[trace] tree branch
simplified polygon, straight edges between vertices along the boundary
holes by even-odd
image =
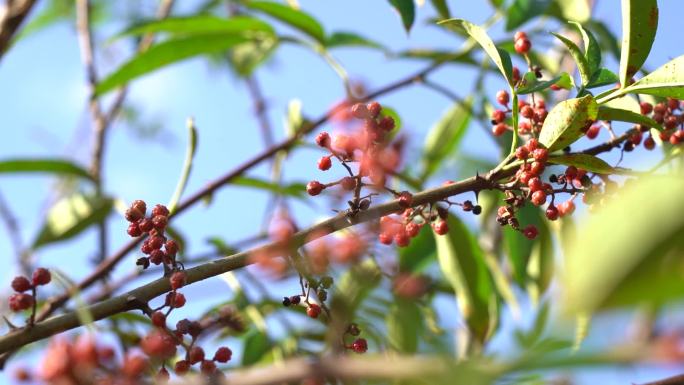
[[[36,0],[7,0],[4,9],[0,9],[0,58],[2,58],[11,44],[11,40],[36,3]]]

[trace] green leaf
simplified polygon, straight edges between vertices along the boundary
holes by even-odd
[[[96,87],[95,91],[96,95],[101,95],[123,85],[136,78],[154,71],[165,66],[199,55],[224,51],[248,40],[245,36],[233,35],[213,35],[187,37],[169,40],[151,47],[151,48],[137,55],[100,82]]]
[[[598,106],[592,95],[587,95],[581,98],[568,99],[557,104],[549,113],[544,123],[540,134],[539,141],[547,147],[551,152],[565,148],[577,140],[584,135],[583,128],[597,119]]]
[[[565,155],[552,156],[548,159],[550,163],[577,167],[590,172],[601,174],[610,174],[614,171],[613,167],[601,159],[595,156],[587,154],[569,154]]]
[[[514,0],[508,8],[506,12],[506,31],[512,31],[531,19],[544,13],[551,3],[551,0]]]
[[[684,282],[681,278],[681,257],[684,250],[684,218],[678,210],[673,210],[673,202],[677,202],[684,193],[684,180],[679,176],[660,175],[640,178],[638,182],[625,186],[599,210],[595,212],[577,228],[577,233],[566,256],[563,278],[566,310],[589,314],[600,308],[640,304],[658,305],[674,299],[681,299],[684,292]],[[606,229],[610,229],[610,236],[606,236]],[[630,216],[625,218],[626,208]]]
[[[601,49],[597,41],[591,32],[583,27],[581,23],[575,22],[569,22],[576,26],[580,32],[583,38],[584,46],[584,55],[587,61],[589,69],[589,73],[593,76],[599,70],[601,63]]]
[[[561,35],[552,32],[551,34],[558,38],[568,49],[571,55],[575,61],[582,80],[582,84],[584,85],[588,84],[591,79],[592,73],[588,62],[584,55],[576,44],[572,41]]]
[[[235,34],[253,37],[260,37],[275,36],[275,32],[271,25],[261,20],[255,18],[240,16],[228,18],[223,18],[207,15],[194,15],[196,16],[167,18],[162,20],[157,19],[144,21],[132,26],[120,33],[117,37],[128,36],[137,36],[152,33],[158,33],[162,32],[169,33],[176,36],[184,36],[218,34]]]
[[[435,234],[438,260],[443,274],[454,289],[460,311],[474,337],[480,342],[485,341],[489,336],[494,315],[490,314],[490,308],[495,300],[492,281],[483,258],[483,253],[476,239],[472,236],[467,228],[457,217],[450,215],[448,219],[449,233],[443,236]]]
[[[418,346],[419,338],[422,333],[424,326],[422,312],[416,301],[406,300],[397,297],[393,302],[386,317],[386,321],[388,341],[389,345],[396,351],[403,353],[416,353]]]
[[[494,62],[510,85],[512,83],[512,67],[510,55],[505,51],[496,47],[496,46],[488,35],[485,29],[462,19],[450,19],[437,23],[457,28],[466,33],[476,41],[484,50],[487,54]]]
[[[534,72],[527,72],[523,77],[517,88],[517,94],[527,94],[542,91],[550,87],[555,84],[566,90],[569,84],[568,79],[572,79],[568,74],[564,72],[560,75],[548,80],[538,80]]]
[[[622,0],[622,46],[620,60],[620,80],[623,88],[630,83],[630,80],[642,66],[646,60],[650,52],[656,33],[658,25],[658,8],[656,0]]]
[[[527,266],[527,275],[528,279],[527,290],[529,297],[533,304],[536,304],[549,287],[552,279],[555,263],[554,257],[555,251],[549,223],[545,218],[541,218],[537,226],[539,234],[533,245],[532,250]]]
[[[264,355],[270,350],[271,344],[267,335],[262,332],[255,329],[252,329],[244,338],[244,344],[242,360],[241,366],[248,366],[259,362]]]
[[[113,205],[113,200],[109,198],[103,198],[77,193],[59,201],[49,210],[46,220],[41,229],[32,246],[34,249],[48,244],[61,241],[72,238],[79,234],[94,224],[102,221],[108,216],[112,209]]]
[[[432,127],[427,135],[423,151],[423,172],[420,179],[425,179],[431,175],[441,166],[443,161],[451,154],[457,150],[459,144],[467,130],[471,119],[472,98],[468,98],[463,104],[457,103],[450,107],[437,123]]]
[[[314,18],[309,14],[286,5],[274,2],[266,1],[247,1],[243,3],[247,8],[264,13],[305,33],[322,44],[325,44],[326,39],[323,26]]]
[[[398,249],[399,257],[399,271],[416,273],[421,271],[434,262],[436,258],[436,245],[435,240],[429,229],[422,229],[416,237],[412,239],[408,246]]]
[[[0,161],[0,173],[47,173],[68,176],[72,176],[92,180],[92,176],[88,171],[76,164],[68,160],[53,158],[28,158],[26,159],[8,159]]]
[[[334,291],[330,305],[333,318],[338,322],[344,323],[353,320],[360,305],[369,294],[380,282],[382,277],[382,273],[377,264],[372,259],[368,259],[350,268],[334,285]]]
[[[374,41],[353,32],[336,31],[327,37],[325,45],[328,48],[351,47],[364,47],[373,48],[386,51],[386,48],[378,42]]]
[[[394,7],[401,17],[403,25],[407,33],[409,32],[415,20],[415,5],[414,0],[389,0],[390,4]]]
[[[674,59],[642,78],[623,90],[623,93],[628,93],[648,94],[663,97],[670,97],[680,99],[684,99],[684,54]]]
[[[447,0],[431,0],[433,7],[437,10],[438,14],[441,19],[448,19],[451,17],[448,5],[446,1]]]
[[[238,177],[231,180],[230,184],[240,186],[261,189],[273,192],[282,195],[299,198],[303,197],[306,190],[306,183],[291,183],[287,185],[282,185],[260,179],[248,177]]]
[[[649,127],[655,128],[659,130],[664,130],[661,125],[651,118],[632,111],[604,106],[600,106],[597,117],[598,120],[613,121],[621,121],[639,124]]]
[[[601,68],[594,73],[590,81],[586,86],[586,88],[593,88],[618,83],[619,79],[617,75],[611,71],[605,68]]]

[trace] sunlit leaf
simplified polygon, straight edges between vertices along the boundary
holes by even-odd
[[[539,140],[543,144],[551,151],[562,149],[571,144],[584,135],[583,128],[597,119],[598,106],[592,95],[587,95],[581,98],[568,99],[557,104],[549,113],[543,125]]]
[[[602,174],[609,174],[614,172],[614,168],[598,157],[591,155],[578,153],[580,154],[574,154],[551,156],[548,161],[551,163],[576,167],[591,172]]]
[[[680,99],[684,99],[684,54],[674,59],[642,78],[623,90],[625,92],[643,94],[647,94],[664,97],[670,97]]]
[[[620,60],[620,81],[623,88],[630,83],[630,80],[642,66],[646,60],[650,52],[656,33],[658,25],[658,12],[657,0],[622,0],[622,46]]]
[[[10,159],[0,160],[0,173],[14,174],[19,173],[44,173],[68,176],[72,176],[87,179],[92,179],[91,174],[86,170],[80,166],[70,161],[62,159],[30,158],[24,159]]]
[[[538,80],[534,72],[527,72],[523,77],[517,88],[517,94],[526,94],[543,91],[555,84],[562,88],[567,89],[572,86],[570,75],[564,72],[560,75],[548,80]]]
[[[243,353],[241,365],[246,366],[259,362],[264,355],[270,350],[271,344],[267,335],[260,331],[253,329],[245,335]]]
[[[193,15],[195,16],[167,18],[160,20],[147,20],[137,23],[120,33],[118,36],[137,36],[152,33],[158,33],[163,32],[181,36],[201,35],[205,35],[217,33],[222,34],[238,34],[246,36],[259,37],[265,35],[274,36],[275,32],[271,25],[261,20],[255,18],[240,16],[228,18],[223,18],[207,15]]]
[[[584,86],[590,82],[592,73],[587,59],[579,48],[574,42],[567,38],[559,34],[551,32],[552,34],[560,40],[566,47],[575,61],[583,84]]]
[[[639,303],[659,303],[671,299],[680,298],[684,292],[684,282],[681,278],[682,264],[681,256],[684,251],[684,216],[672,208],[673,202],[677,202],[684,193],[684,182],[680,175],[673,177],[663,176],[643,177],[618,191],[603,207],[596,211],[579,227],[566,257],[563,278],[567,310],[590,314],[597,309],[608,306],[629,305]],[[625,210],[629,211],[629,218],[625,218]],[[610,235],[605,234],[608,228]]]
[[[463,31],[473,38],[484,50],[487,54],[494,62],[502,74],[509,84],[512,84],[512,66],[510,56],[508,53],[501,49],[497,48],[485,30],[481,27],[461,19],[451,19],[439,22],[439,24],[445,24],[459,29]]]
[[[517,231],[508,226],[503,229],[503,243],[512,271],[513,278],[520,287],[524,288],[527,282],[527,266],[535,243],[527,238],[519,231]],[[517,218],[523,228],[528,225],[533,225],[539,229],[544,220],[541,212],[539,208],[533,205],[528,204],[518,210]]]
[[[586,86],[586,88],[591,88],[598,87],[615,84],[620,80],[617,75],[611,71],[605,68],[600,68],[593,74],[589,82]]]
[[[600,106],[599,109],[597,119],[608,121],[621,121],[639,124],[649,127],[655,128],[659,130],[664,130],[661,125],[651,118],[629,110],[618,109],[605,106]]]
[[[583,23],[589,20],[591,16],[591,10],[589,2],[586,0],[555,0],[552,8],[556,8],[558,10],[552,10],[552,14],[564,21],[568,20]]]
[[[399,270],[402,272],[417,272],[421,271],[428,266],[436,261],[436,245],[435,240],[429,228],[423,228],[416,237],[412,239],[408,246],[398,249],[399,255]]]
[[[313,17],[309,14],[302,11],[280,3],[268,1],[245,1],[244,5],[250,9],[264,13],[305,33],[313,38],[322,44],[325,44],[326,39],[323,26]]]
[[[306,183],[291,183],[286,185],[282,185],[260,179],[248,177],[238,177],[231,180],[230,184],[233,185],[261,189],[276,193],[282,195],[300,198],[304,196],[306,189]]]
[[[33,244],[33,248],[37,248],[52,243],[72,238],[79,234],[94,224],[100,222],[106,218],[112,210],[113,204],[113,200],[109,198],[99,197],[77,193],[59,201],[49,210],[46,220]]]
[[[351,47],[365,47],[379,49],[385,51],[386,49],[384,46],[376,41],[372,40],[353,32],[338,31],[329,35],[326,40],[325,46],[328,48]]]
[[[531,19],[544,13],[551,3],[551,0],[513,0],[513,1],[506,11],[506,25],[505,27],[507,31],[512,31],[525,23]]]
[[[601,51],[600,47],[597,41],[591,32],[579,23],[575,22],[570,22],[577,27],[581,34],[583,39],[584,45],[584,55],[587,61],[589,69],[589,72],[593,78],[595,73],[599,70],[601,63],[602,58]]]
[[[448,5],[446,0],[431,0],[431,2],[433,6],[437,11],[441,19],[447,19],[451,17]]]

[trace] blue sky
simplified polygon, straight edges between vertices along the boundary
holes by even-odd
[[[144,199],[150,204],[167,202],[173,192],[183,160],[186,137],[185,119],[194,116],[199,132],[199,146],[187,192],[193,192],[256,153],[263,145],[244,84],[222,68],[208,65],[206,60],[196,59],[162,69],[133,83],[129,100],[143,116],[142,121],[162,126],[161,134],[141,140],[135,130],[120,121],[112,126],[105,161],[105,191],[125,201]],[[20,41],[0,63],[0,110],[3,138],[0,142],[0,158],[40,156],[62,156],[85,164],[89,161],[91,138],[83,73],[73,23],[62,23]],[[301,100],[306,117],[318,117],[345,94],[339,78],[318,56],[302,48],[288,45],[281,47],[273,61],[256,73],[269,105],[269,117],[278,139],[286,137],[283,122],[288,103],[295,99]],[[408,36],[386,1],[328,1],[300,0],[302,8],[323,22],[327,31],[352,30],[397,50],[412,48],[457,49],[462,41],[424,22],[433,12],[429,5],[418,9],[416,28]],[[186,234],[192,255],[209,250],[206,238],[219,235],[228,242],[243,239],[260,228],[268,194],[239,187],[227,187],[215,194],[211,207],[199,205],[176,219],[174,224]],[[43,176],[1,176],[0,191],[10,203],[20,223],[25,243],[32,240],[42,221],[42,214],[55,194],[55,181]],[[379,99],[400,112],[411,150],[419,149],[429,128],[452,102],[428,89],[414,86]],[[352,77],[374,89],[423,68],[423,62],[391,60],[375,50],[354,48],[333,52]],[[38,253],[40,265],[57,267],[76,279],[90,270],[87,260],[97,240],[93,231]],[[652,69],[681,54],[680,19],[684,11],[684,1],[661,0],[660,28],[646,68]],[[586,374],[586,384],[603,378],[605,384],[638,382],[684,369],[680,367],[654,369],[606,370]],[[314,166],[320,152],[303,148],[293,154],[285,169],[285,178],[294,181],[329,178]],[[438,70],[433,79],[461,96],[467,96],[475,71],[460,66]],[[219,300],[229,289],[220,279],[212,279],[185,290],[199,309]],[[495,144],[475,126],[469,133],[462,151],[495,161]],[[311,206],[293,203],[299,225],[304,226],[333,213],[322,199]],[[482,6],[467,6],[465,2],[450,1],[453,15],[481,24],[492,10],[483,0]],[[618,1],[598,1],[595,17],[605,21],[616,34],[620,34],[620,17]],[[615,341],[624,336],[624,330],[610,330],[612,321],[599,320],[592,336],[598,341]],[[115,66],[112,57],[129,51],[127,44],[109,44],[105,54],[97,57],[102,72]],[[124,218],[112,217],[110,223],[112,249],[126,242]],[[0,231],[0,254],[9,267],[14,255],[5,231]],[[96,45],[101,46],[124,25],[113,23],[96,35]],[[122,275],[134,268],[134,254],[114,272]],[[492,96],[504,83],[492,76],[486,83]],[[448,169],[433,183],[458,176],[458,168]],[[268,168],[265,164],[250,171],[250,175],[268,177]],[[16,273],[7,267],[0,274],[0,282],[8,282]],[[505,36],[500,22],[491,31],[495,37]],[[643,149],[631,162],[652,161],[653,157],[643,158]],[[453,326],[449,311],[444,316],[446,326]],[[618,69],[614,60],[607,60],[609,68]],[[189,2],[182,2],[177,13],[182,13]],[[147,9],[153,9],[155,2],[145,1]]]

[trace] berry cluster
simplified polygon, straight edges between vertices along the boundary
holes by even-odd
[[[36,290],[38,286],[46,285],[51,282],[51,273],[46,268],[37,268],[32,275],[31,280],[24,276],[18,276],[13,279],[11,283],[11,287],[16,293],[11,295],[9,298],[9,306],[12,311],[17,312],[29,309],[35,307],[35,302]],[[29,322],[32,322],[34,315],[33,313]],[[32,294],[24,293],[31,290]],[[35,308],[33,312],[35,313]]]
[[[163,264],[167,268],[174,270],[180,265],[176,262],[176,255],[179,250],[177,242],[171,239],[167,239],[164,234],[169,221],[169,210],[164,205],[158,204],[151,210],[151,215],[146,218],[146,211],[147,207],[145,202],[141,200],[135,200],[125,212],[125,219],[130,222],[127,232],[131,237],[137,237],[145,234],[148,236],[143,243],[140,251],[149,256],[138,259],[136,263],[145,269],[149,267],[151,263],[156,265]]]
[[[518,131],[520,135],[538,135],[548,114],[544,100],[537,97],[536,100],[525,101],[521,100],[517,101],[521,119],[518,124]],[[497,109],[492,112],[491,121],[493,125],[492,132],[495,136],[501,136],[508,130],[513,130],[507,123],[508,114],[512,112],[508,105],[510,100],[508,92],[504,90],[499,90],[496,95],[496,101],[506,109]]]
[[[327,150],[328,154],[318,159],[318,168],[322,171],[328,171],[332,166],[332,158],[337,159],[345,168],[349,175],[330,183],[325,184],[315,180],[308,183],[306,188],[308,193],[312,196],[318,195],[325,189],[339,184],[343,190],[354,191],[354,199],[349,202],[351,213],[367,209],[370,205],[370,198],[372,194],[364,197],[360,196],[361,189],[364,185],[363,178],[368,178],[370,186],[380,189],[385,189],[387,175],[395,172],[400,160],[401,140],[390,143],[388,135],[395,127],[395,120],[389,116],[382,116],[382,106],[377,102],[372,102],[368,104],[356,103],[351,108],[351,116],[363,122],[362,128],[349,134],[342,133],[336,134],[333,138],[328,132],[320,132],[315,139],[317,145]],[[351,162],[359,165],[355,174],[350,166]]]
[[[673,145],[677,145],[684,142],[684,113],[682,113],[683,107],[680,101],[669,97],[666,102],[657,103],[655,106],[647,102],[640,102],[640,108],[642,114],[650,117],[658,123],[663,125],[664,130],[659,133],[659,139],[663,142],[669,142]],[[624,147],[625,151],[630,151],[639,144],[641,137],[640,133],[649,131],[647,127],[639,125],[637,127],[639,133],[633,135],[634,139],[627,143],[632,143]],[[650,134],[643,142],[646,149],[651,150],[655,147],[655,141]],[[639,140],[636,139],[637,134]]]
[[[368,349],[368,344],[365,338],[357,338],[350,344],[345,344],[345,348],[359,354],[365,353]],[[342,339],[346,338],[347,335],[353,337],[357,337],[361,334],[361,330],[357,324],[351,322],[348,326]]]
[[[323,303],[328,299],[328,290],[333,286],[333,278],[329,276],[324,276],[318,280],[312,277],[307,278],[302,287],[302,294],[293,295],[288,297],[284,297],[282,301],[283,306],[288,307],[301,305],[306,307],[306,315],[314,319],[318,318],[325,306]],[[311,302],[310,297],[313,291],[321,303],[321,305]]]

